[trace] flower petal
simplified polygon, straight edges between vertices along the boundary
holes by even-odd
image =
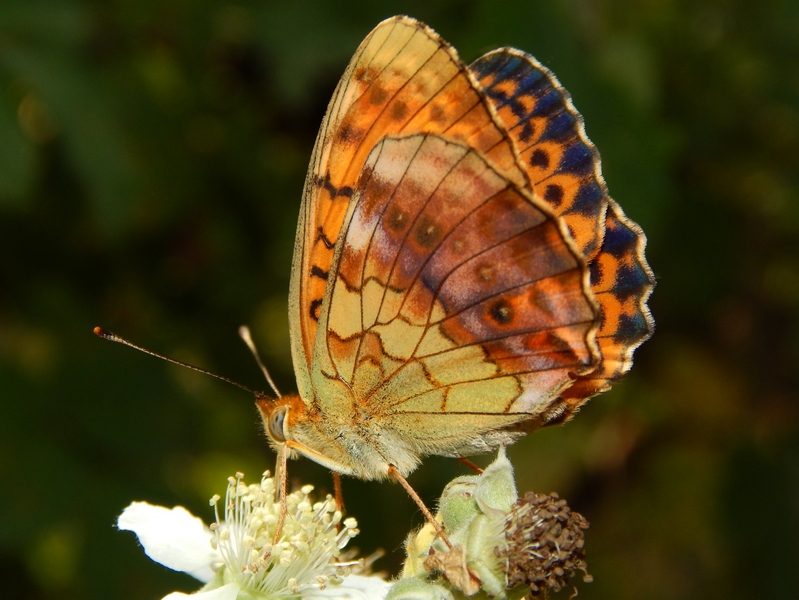
[[[342,600],[383,600],[392,584],[377,576],[365,576],[351,575],[344,578],[341,584],[327,586],[324,590],[314,589],[305,590],[302,594],[303,600],[329,600],[333,599]]]
[[[193,600],[236,600],[238,594],[240,590],[239,584],[231,583],[209,591],[201,591],[190,595],[179,592],[174,592],[167,595],[161,600],[181,600],[185,598],[189,598]]]
[[[136,534],[146,553],[150,558],[171,569],[184,572],[203,582],[209,582],[215,575],[211,565],[221,562],[221,556],[210,546],[211,533],[201,520],[179,505],[169,510],[165,507],[151,505],[145,502],[133,502],[118,518],[117,525],[118,529],[132,531]]]

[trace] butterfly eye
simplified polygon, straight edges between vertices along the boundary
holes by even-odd
[[[287,406],[282,406],[275,409],[270,415],[268,425],[269,433],[273,439],[279,442],[285,442],[286,438],[284,430],[285,417],[288,411]]]

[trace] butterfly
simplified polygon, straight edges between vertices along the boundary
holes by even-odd
[[[588,398],[604,390],[631,368],[633,351],[653,333],[653,321],[646,304],[655,280],[644,256],[645,235],[608,195],[596,149],[585,135],[582,118],[553,74],[527,53],[509,47],[492,51],[466,67],[454,49],[425,24],[404,15],[381,22],[361,43],[333,94],[311,157],[298,221],[289,297],[291,347],[299,394],[270,398],[259,394],[257,402],[270,443],[289,456],[303,455],[337,472],[365,479],[404,478],[428,455],[461,456],[490,451],[535,429],[568,420]]]

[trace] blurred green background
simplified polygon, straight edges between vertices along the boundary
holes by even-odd
[[[317,129],[335,83],[361,39],[382,19],[404,11],[434,26],[469,62],[494,46],[513,45],[532,53],[557,73],[585,117],[588,134],[600,149],[610,192],[649,235],[648,258],[660,282],[650,302],[659,330],[636,354],[636,366],[624,382],[591,403],[568,425],[536,433],[511,448],[521,490],[557,491],[589,519],[588,564],[596,582],[579,585],[581,599],[795,598],[799,584],[799,189],[799,6],[794,0],[523,1],[297,2],[5,0],[0,5],[0,587],[4,598],[160,598],[171,590],[196,590],[195,581],[148,561],[131,534],[114,530],[115,517],[133,499],[186,507],[210,520],[209,496],[224,490],[225,477],[240,469],[252,479],[274,464],[250,396],[233,387],[93,337],[92,327],[100,324],[154,350],[197,364],[260,389],[266,385],[235,329],[247,322],[281,389],[294,390],[288,344],[286,299],[294,232],[304,177]],[[377,566],[396,571],[404,535],[422,517],[399,486],[344,479],[345,499],[364,530],[357,545],[366,553],[383,546],[388,554]],[[453,460],[430,459],[410,480],[430,503],[460,468]],[[291,477],[330,490],[327,471],[305,460],[291,464]]]

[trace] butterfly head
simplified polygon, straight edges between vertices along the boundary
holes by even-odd
[[[306,457],[338,473],[355,476],[365,479],[384,479],[388,477],[389,463],[385,456],[390,456],[398,471],[404,475],[411,472],[419,464],[419,453],[411,451],[393,435],[378,435],[362,423],[360,427],[353,423],[353,416],[349,414],[342,420],[334,415],[326,414],[307,405],[299,395],[283,395],[277,399],[256,393],[256,404],[261,414],[264,429],[271,445],[276,453],[286,452],[288,458]]]
[[[260,394],[256,394],[256,404],[261,414],[264,429],[270,444],[276,453],[287,452],[287,457],[294,459],[301,455],[340,473],[353,474],[354,470],[348,463],[347,456],[337,444],[330,442],[329,433],[326,432],[319,413],[309,409],[298,394],[291,394],[273,398]]]
[[[278,398],[272,398],[257,393],[256,403],[262,418],[263,426],[271,445],[276,449],[281,445],[293,439],[292,430],[300,423],[307,421],[309,414],[306,406],[302,401],[299,395],[294,394],[284,395]]]

